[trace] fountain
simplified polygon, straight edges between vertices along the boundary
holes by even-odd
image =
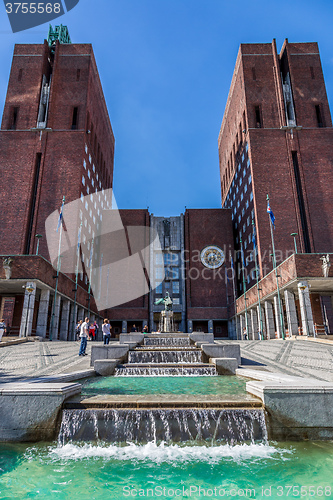
[[[115,376],[134,376],[147,375],[154,376],[158,375],[165,376],[174,375],[183,376],[187,375],[198,376],[208,375],[209,376],[217,375],[215,364],[204,363],[202,350],[190,344],[190,338],[186,335],[169,336],[171,334],[158,334],[160,335],[144,336],[143,345],[135,348],[128,352],[128,359],[127,363],[119,365],[115,371]]]

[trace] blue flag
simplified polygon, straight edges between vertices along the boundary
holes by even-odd
[[[65,201],[65,198],[63,198],[62,205],[60,211],[58,222],[57,230],[55,231],[59,232],[58,231],[61,226],[63,217],[63,209]]]
[[[81,222],[79,229],[78,236],[77,251],[78,252],[79,252],[81,241],[81,236],[82,224]]]
[[[270,204],[268,200],[267,209],[267,213],[269,214],[270,218],[270,220],[275,230],[275,217],[271,208],[270,209]]]
[[[254,224],[253,229],[253,233],[252,240],[254,251],[256,251],[256,228]]]

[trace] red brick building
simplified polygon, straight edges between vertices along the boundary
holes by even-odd
[[[45,233],[45,221],[49,215],[60,208],[64,196],[67,203],[99,193],[101,207],[85,207],[77,213],[76,234],[82,221],[81,261],[86,263],[93,231],[101,216],[99,212],[111,206],[111,199],[107,199],[105,190],[112,187],[113,179],[114,146],[115,141],[91,44],[49,43],[45,40],[44,44],[24,44],[15,46],[0,134],[1,167],[2,187],[0,191],[0,203],[3,208],[0,214],[1,238],[0,254],[13,261],[10,265],[15,268],[18,255],[35,255],[37,247],[37,234],[42,236],[39,241],[39,255],[46,260],[50,260]],[[49,335],[50,317],[44,318],[54,298],[55,279],[52,284],[41,288],[35,285],[31,297],[25,293],[25,307],[21,296],[16,306],[22,310],[13,312],[12,297],[14,293],[22,295],[23,282],[18,280],[15,287],[11,277],[9,293],[2,294],[1,310],[15,333],[24,323],[29,326],[24,329],[43,336]],[[84,315],[88,302],[95,315],[97,311],[94,302],[88,298],[88,273],[79,272],[78,288],[85,290],[85,295],[77,292],[78,304],[75,314],[73,305],[75,282],[65,289],[60,289],[53,310],[58,318],[54,327],[53,337],[69,338],[70,317]],[[40,295],[46,304],[43,318],[32,318],[33,313],[26,314],[26,307],[33,309],[34,300],[39,302]],[[66,309],[67,327],[60,332],[61,316],[64,304]],[[24,281],[29,282],[34,278],[27,273]],[[22,316],[22,322],[13,319]],[[73,274],[66,279],[74,279]],[[43,283],[44,277],[38,276]]]
[[[219,151],[222,199],[223,207],[232,209],[236,250],[240,253],[243,248],[244,259],[239,257],[239,267],[244,260],[244,282],[240,271],[238,278],[239,294],[256,285],[256,267],[253,249],[253,223],[256,229],[256,243],[258,251],[258,273],[262,278],[273,270],[270,226],[267,211],[267,194],[276,219],[274,234],[277,264],[282,263],[295,252],[294,234],[298,252],[316,254],[319,264],[323,256],[333,251],[333,225],[332,210],[333,188],[333,164],[332,155],[333,131],[318,47],[316,43],[290,43],[286,39],[279,54],[274,39],[271,44],[241,44],[239,51],[219,137]],[[277,330],[278,336],[283,335],[279,321],[285,323],[285,328],[291,331],[290,322],[285,316],[288,312],[288,301],[286,298],[282,308],[275,304],[275,319],[269,328],[271,337]],[[331,284],[327,276],[321,301],[322,317],[317,317],[317,323],[323,326],[324,318],[333,311],[329,298]],[[252,322],[252,336],[258,329],[257,313],[253,310],[246,312],[246,301],[238,303],[244,324],[249,331]],[[268,316],[272,316],[272,303],[267,302],[268,310],[261,315],[264,325]],[[275,299],[278,291],[274,272],[271,276]],[[299,275],[299,282],[314,274],[310,267],[307,273]],[[298,322],[301,326],[301,315],[298,309]],[[263,305],[266,299],[262,290]],[[282,285],[281,294],[286,293]],[[316,291],[321,292],[319,283]]]

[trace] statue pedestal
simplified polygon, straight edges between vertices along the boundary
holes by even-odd
[[[162,311],[161,314],[161,324],[160,326],[161,332],[166,333],[174,332],[173,331],[173,311]]]

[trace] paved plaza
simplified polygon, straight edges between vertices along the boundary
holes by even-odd
[[[271,371],[279,371],[285,374],[298,376],[313,377],[319,380],[333,381],[333,343],[323,343],[311,341],[285,341],[281,340],[263,341],[226,341],[222,340],[217,343],[237,343],[241,346],[242,366]],[[102,345],[101,342],[88,342],[87,352],[88,356],[79,358],[79,342],[44,341],[46,342],[30,341],[16,345],[3,345],[0,349],[0,382],[6,382],[32,378],[49,377],[86,370],[90,369],[90,354],[92,345]]]

